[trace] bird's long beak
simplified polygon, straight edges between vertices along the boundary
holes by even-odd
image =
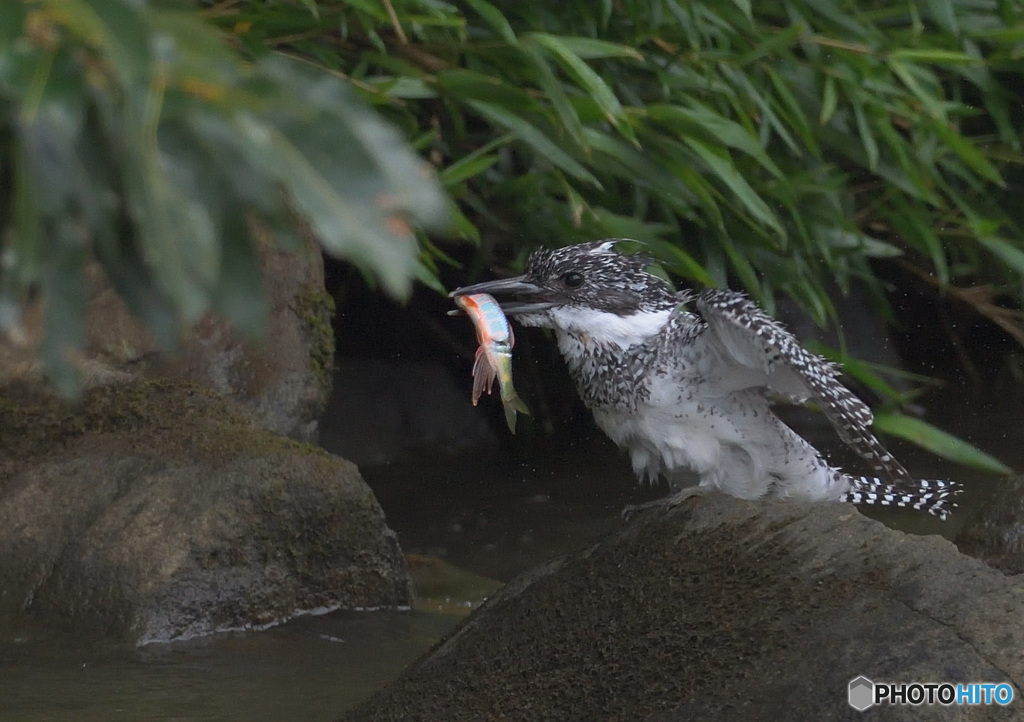
[[[448,295],[452,297],[477,294],[486,294],[500,297],[496,299],[506,315],[512,315],[533,313],[545,311],[552,307],[553,303],[544,299],[545,289],[527,280],[525,275],[511,278],[488,281],[455,289]],[[515,298],[499,298],[502,296],[515,296]]]

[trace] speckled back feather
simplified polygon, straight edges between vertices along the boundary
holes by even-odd
[[[743,294],[732,291],[715,289],[702,292],[698,298],[697,305],[706,316],[713,314],[746,330],[762,343],[769,367],[784,363],[797,374],[804,383],[812,399],[817,402],[841,439],[859,455],[871,463],[873,470],[890,484],[916,487],[917,482],[877,439],[871,431],[873,415],[869,407],[845,387],[839,380],[840,370],[838,366],[803,348],[792,334],[758,307]]]

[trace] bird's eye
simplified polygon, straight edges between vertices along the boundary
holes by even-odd
[[[565,286],[569,288],[578,288],[583,284],[584,278],[582,274],[574,271],[571,271],[564,274],[561,279]]]

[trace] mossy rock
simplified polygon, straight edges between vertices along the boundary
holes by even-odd
[[[24,615],[139,642],[161,641],[275,623],[295,615],[326,609],[405,605],[411,602],[411,582],[395,536],[386,526],[380,507],[353,465],[319,449],[257,429],[248,410],[196,385],[169,381],[146,381],[89,390],[78,404],[70,404],[31,387],[8,387],[0,392],[0,615]]]
[[[1012,707],[885,706],[862,715],[847,704],[848,682],[859,676],[887,682],[1009,682],[1019,698],[1024,672],[1024,578],[1006,576],[961,553],[941,537],[913,537],[866,518],[849,505],[751,502],[717,494],[694,498],[670,511],[652,511],[635,516],[623,529],[589,548],[535,570],[508,584],[388,687],[342,718],[348,722],[386,720],[456,722],[486,719],[533,720],[645,720],[663,722],[697,720],[1018,719],[1021,713]]]

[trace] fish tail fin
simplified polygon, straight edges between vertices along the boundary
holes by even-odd
[[[529,411],[527,407],[520,397],[514,391],[509,398],[503,400],[506,421],[510,430],[514,435],[516,426],[517,412],[520,412],[529,415]]]

